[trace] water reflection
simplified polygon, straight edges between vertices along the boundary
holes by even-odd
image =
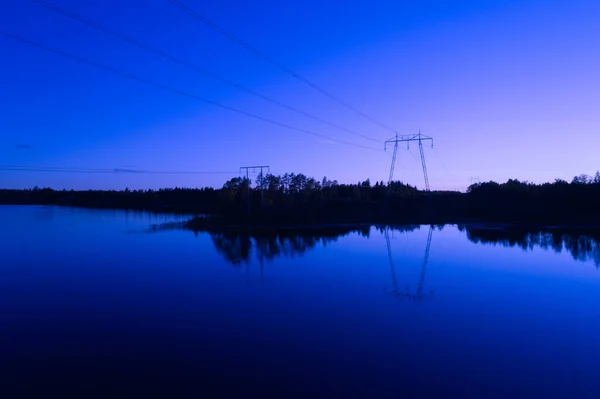
[[[229,229],[222,231],[208,233],[217,252],[228,262],[237,267],[249,263],[254,255],[261,261],[271,261],[278,257],[293,257],[302,255],[320,245],[324,246],[352,233],[356,233],[368,239],[371,231],[371,225],[305,228],[288,228],[255,230],[247,229]],[[600,269],[600,231],[587,229],[546,228],[532,229],[507,226],[492,226],[473,224],[458,225],[456,226],[472,243],[501,245],[508,247],[518,247],[524,250],[531,250],[536,247],[560,253],[565,250],[577,261],[583,262],[592,261],[596,267]],[[392,281],[392,293],[396,296],[409,298],[419,301],[423,298],[423,282],[425,277],[433,231],[443,229],[444,225],[431,225],[424,246],[424,253],[421,268],[422,276],[413,293],[408,287],[400,290],[396,281],[392,250],[389,237],[392,232],[411,232],[421,227],[417,225],[395,226],[380,226],[372,227],[385,237]],[[156,232],[185,228],[182,222],[154,224],[146,232]],[[194,231],[195,236],[201,232]]]
[[[262,229],[264,230],[234,229],[208,233],[217,252],[230,263],[236,266],[251,262],[254,252],[257,260],[273,260],[278,257],[292,257],[300,256],[320,245],[325,246],[353,233],[358,234],[365,238],[369,238],[371,233],[371,226],[366,225],[362,226],[347,226],[304,228]],[[375,229],[389,238],[389,233],[393,231],[402,232],[411,232],[421,227],[417,225],[409,225],[405,226],[374,226]]]
[[[129,234],[133,235],[140,234],[150,234],[169,231],[178,231],[185,230],[185,221],[171,222],[160,223],[156,223],[152,224],[148,227],[143,227],[131,228],[124,231],[125,234]]]
[[[34,216],[35,220],[43,222],[50,222],[54,220],[55,214],[55,208],[50,206],[39,206],[41,207],[36,207],[34,211]]]
[[[599,234],[550,230],[541,237],[539,232],[492,231],[471,223],[460,232],[452,225],[440,232],[428,226],[280,230],[267,232],[229,230],[214,234],[199,231],[196,239],[189,230],[161,231],[184,228],[177,224],[149,226],[163,219],[128,219],[125,213],[56,208],[51,222],[35,216],[36,208],[0,208],[1,225],[0,332],[0,398],[37,397],[113,397],[117,391],[125,397],[209,397],[217,391],[224,397],[257,397],[474,398],[593,398],[600,386],[596,371],[600,366],[600,275],[594,267],[576,267],[568,252],[556,257],[553,250],[575,249],[576,259],[590,259]],[[265,286],[255,286],[259,257],[275,259],[271,268],[265,267]],[[234,266],[224,256],[242,265],[250,263],[252,282],[244,281],[244,267]],[[153,234],[121,234],[142,228],[157,232]],[[491,242],[516,248],[491,248]],[[516,249],[536,246],[534,253]]]
[[[320,245],[324,246],[352,233],[356,233],[368,239],[370,232],[370,226],[352,227],[338,226],[340,227],[258,230],[231,230],[209,233],[215,249],[225,259],[235,266],[250,262],[254,251],[258,260],[272,260],[278,257],[292,257],[300,256],[306,252]]]
[[[434,227],[433,225],[429,226],[423,259],[421,265],[420,276],[415,290],[412,292],[409,285],[405,286],[404,290],[399,289],[394,263],[394,259],[389,235],[390,231],[390,226],[384,228],[383,232],[386,242],[389,265],[390,266],[392,286],[391,293],[396,297],[404,298],[413,300],[418,303],[425,297],[424,290],[425,279],[431,244]],[[442,230],[444,226],[439,226],[438,230]],[[429,290],[428,294],[433,294],[433,291]]]
[[[486,244],[498,244],[508,247],[519,247],[525,250],[531,250],[536,246],[547,250],[551,249],[559,254],[564,250],[571,254],[574,260],[583,262],[591,261],[595,264],[596,268],[600,268],[600,232],[591,230],[575,230],[556,228],[551,228],[535,230],[530,230],[521,228],[472,226],[464,226],[458,225],[459,230],[465,232],[468,239],[472,242]]]

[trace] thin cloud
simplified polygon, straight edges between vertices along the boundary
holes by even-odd
[[[334,141],[330,140],[319,140],[320,143],[329,144],[333,145],[336,144]]]

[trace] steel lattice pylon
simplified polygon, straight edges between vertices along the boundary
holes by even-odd
[[[415,135],[406,135],[400,136],[396,135],[394,138],[387,140],[384,144],[384,150],[386,150],[388,144],[394,143],[394,150],[392,158],[392,161],[388,183],[389,188],[388,191],[388,198],[390,192],[395,166],[397,153],[398,143],[403,142],[407,142],[407,149],[410,141],[416,141],[418,142],[420,154],[424,177],[426,191],[429,192],[430,188],[428,176],[422,142],[425,141],[431,141],[431,145],[433,148],[433,138],[428,136],[423,135],[419,130],[419,133]]]
[[[430,189],[428,175],[426,165],[423,148],[422,142],[423,141],[419,139],[418,143],[419,147],[422,165],[425,183],[427,193],[428,191],[429,193]]]

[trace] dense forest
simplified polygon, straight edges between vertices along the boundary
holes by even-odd
[[[496,222],[515,222],[539,224],[600,224],[600,172],[594,176],[578,175],[569,182],[558,179],[551,183],[537,184],[511,179],[504,183],[488,182],[472,184],[465,193],[450,191],[436,191],[426,192],[398,181],[387,184],[368,180],[351,184],[341,184],[325,177],[319,180],[300,174],[291,173],[280,176],[268,174],[254,181],[240,177],[231,178],[220,188],[181,188],[156,190],[88,191],[60,191],[38,187],[28,190],[0,190],[0,204],[40,204],[103,208],[129,209],[211,215],[211,219],[196,219],[200,226],[212,223],[306,223],[408,223],[437,224],[476,220]]]
[[[535,184],[512,179],[502,184],[494,182],[478,183],[469,187],[468,194],[468,215],[483,220],[506,221],[526,221],[540,223],[587,224],[600,222],[600,171],[593,177],[586,175],[580,175],[573,178],[571,182],[558,179],[551,183]]]
[[[253,183],[250,179],[235,177],[227,181],[220,189],[208,188],[182,188],[151,190],[89,190],[83,191],[65,190],[59,191],[48,188],[35,188],[28,190],[0,190],[0,204],[44,204],[102,208],[115,208],[148,210],[162,212],[166,211],[217,214],[244,214],[275,210],[284,211],[294,208],[309,208],[329,202],[364,203],[382,202],[389,191],[391,199],[419,197],[420,193],[416,188],[399,182],[393,182],[390,186],[393,190],[388,190],[388,186],[382,182],[372,183],[368,180],[354,184],[339,184],[326,178],[319,181],[301,174],[290,174],[279,176],[268,174]]]

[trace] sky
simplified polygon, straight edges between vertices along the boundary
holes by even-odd
[[[422,133],[434,138],[434,148],[425,143],[424,150],[432,189],[464,189],[474,181],[518,179],[541,183],[599,170],[600,124],[600,51],[599,2],[591,0],[457,0],[288,1],[258,0],[252,2],[180,0],[202,15],[366,115],[390,128],[385,128],[334,101],[243,48],[165,0],[47,0],[53,4],[264,96],[356,133],[360,136],[301,115],[83,24],[29,0],[0,0],[0,30],[145,79],[148,84],[0,36],[0,188],[106,189],[219,186],[238,173],[241,166],[268,165],[273,173],[293,172],[350,183],[388,180],[393,148],[384,149],[383,141],[399,135]],[[417,144],[399,146],[394,178],[424,188]],[[79,173],[5,170],[7,166],[140,170],[148,173]],[[200,101],[200,97],[317,135],[270,123]],[[157,84],[194,95],[190,97],[152,85]]]

